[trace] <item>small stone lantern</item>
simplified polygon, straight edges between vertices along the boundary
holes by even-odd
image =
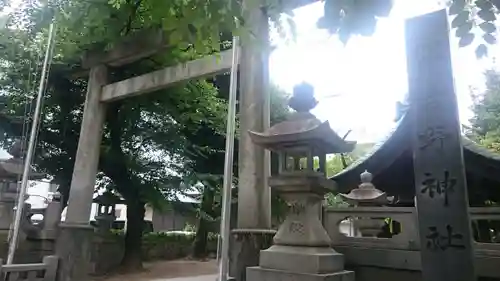
[[[108,232],[111,228],[113,223],[116,219],[115,209],[116,205],[121,202],[121,199],[110,191],[108,190],[95,198],[94,202],[98,204],[97,214],[95,215],[95,219],[97,223],[98,227],[98,232],[104,233]]]
[[[24,169],[23,152],[22,141],[17,139],[7,152],[12,156],[12,158],[0,160],[0,233],[8,233],[14,218],[14,212],[16,201],[18,200],[19,194],[20,181],[22,177]],[[32,167],[30,167],[29,174],[29,180],[36,180],[45,178],[45,174],[36,172]],[[29,209],[29,204],[26,204],[23,212],[27,212]],[[27,200],[29,196],[26,194],[23,200]]]
[[[392,201],[394,197],[388,197],[386,193],[377,189],[372,183],[373,178],[372,174],[365,170],[360,176],[361,184],[356,188],[352,190],[347,194],[339,194],[343,199],[345,201],[351,205],[358,206],[379,206],[386,205]]]
[[[344,259],[342,254],[336,252],[330,247],[331,243],[329,236],[320,221],[317,208],[324,198],[325,194],[335,189],[335,183],[326,178],[326,153],[343,153],[352,151],[355,143],[345,141],[332,130],[328,122],[322,122],[309,112],[318,103],[314,98],[314,90],[312,86],[304,83],[295,87],[293,96],[289,102],[290,107],[296,111],[289,119],[270,128],[266,131],[261,133],[249,131],[252,141],[256,144],[278,153],[280,161],[279,174],[269,178],[269,185],[278,192],[290,207],[287,217],[280,227],[273,240],[274,245],[260,253],[259,267],[253,267],[247,268],[247,281],[274,280],[315,280],[320,277],[324,280],[336,277],[346,280],[354,280],[354,272],[344,271]],[[314,166],[314,157],[319,157],[319,167]],[[311,275],[311,279],[302,279],[304,274]]]
[[[361,183],[357,188],[352,190],[347,194],[340,194],[344,201],[353,206],[366,207],[383,206],[393,201],[394,197],[388,197],[386,193],[377,189],[372,183],[373,175],[366,170],[360,175]],[[353,221],[354,227],[358,229],[363,237],[376,237],[381,232],[382,228],[386,223],[384,218],[380,218],[358,217]]]

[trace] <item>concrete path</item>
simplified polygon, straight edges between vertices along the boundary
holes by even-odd
[[[216,275],[203,275],[199,276],[183,277],[176,278],[158,279],[150,280],[153,281],[216,281],[216,280],[218,276]]]
[[[95,278],[94,281],[216,281],[218,269],[217,264],[215,260],[204,261],[184,260],[177,260],[173,261],[159,261],[145,264],[145,271],[128,274],[115,274],[110,276]]]

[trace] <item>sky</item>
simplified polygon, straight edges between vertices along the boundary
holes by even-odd
[[[312,112],[321,120],[328,120],[333,128],[341,135],[349,130],[353,130],[348,138],[360,142],[374,142],[383,138],[394,127],[395,103],[403,99],[407,91],[406,58],[404,36],[404,25],[405,19],[438,10],[444,7],[435,0],[395,0],[394,6],[388,18],[380,19],[374,35],[370,37],[353,37],[345,47],[336,37],[316,28],[316,21],[323,13],[323,4],[319,2],[295,10],[294,19],[297,29],[297,36],[295,42],[286,41],[273,34],[272,38],[278,48],[270,56],[270,70],[271,80],[285,91],[291,93],[294,85],[304,81],[313,84],[319,104]],[[471,115],[470,107],[472,102],[470,95],[470,86],[480,89],[483,85],[483,71],[492,65],[492,58],[500,53],[500,48],[496,46],[490,47],[490,58],[477,61],[474,52],[475,46],[459,49],[457,40],[453,36],[451,45],[456,90],[458,99],[461,122],[466,124]]]

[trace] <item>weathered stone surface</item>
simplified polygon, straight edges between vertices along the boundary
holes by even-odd
[[[260,251],[269,248],[272,243],[272,237],[274,236],[275,232],[268,230],[261,231],[255,230],[233,230],[230,248],[230,260],[229,275],[233,277],[238,281],[246,281],[246,268],[250,266],[257,266],[259,263],[259,259]]]
[[[280,270],[266,269],[258,267],[248,267],[247,270],[247,280],[272,281],[338,281],[355,281],[355,276],[354,272],[350,271],[344,271],[332,273],[322,274],[295,273]]]
[[[107,82],[108,77],[107,68],[103,65],[91,68],[84,110],[83,119],[72,178],[67,212],[65,220],[69,223],[88,224],[91,212],[92,201],[95,187],[95,183],[99,158],[102,135],[103,124],[105,116],[105,104],[101,103],[100,99],[102,88]]]
[[[291,206],[290,211],[285,220],[281,225],[277,233],[273,239],[274,244],[278,245],[320,247],[330,248],[331,241],[326,231],[321,223],[318,208],[318,203],[321,202],[322,197],[316,194],[308,193],[303,191],[299,192],[301,185],[296,186],[297,192],[284,192],[280,190],[280,194],[288,203]],[[306,186],[309,181],[305,181]],[[274,189],[276,186],[272,184]]]
[[[238,166],[239,166],[238,213],[238,228],[245,229],[271,229],[271,194],[268,182],[268,178],[270,174],[270,153],[252,142],[248,131],[262,132],[269,128],[270,120],[269,69],[269,34],[268,17],[264,9],[253,8],[244,11],[245,21],[245,26],[255,35],[255,39],[243,38],[240,59],[240,79],[239,83],[240,97],[239,103],[240,117],[240,130]],[[249,0],[244,0],[244,6],[255,7],[255,3]]]
[[[109,102],[151,92],[165,88],[174,84],[208,76],[219,74],[230,70],[232,61],[232,50],[226,50],[217,55],[212,55],[190,61],[149,73],[124,80],[104,86],[101,98],[101,102]]]
[[[61,259],[58,272],[58,281],[88,281],[88,274],[93,271],[91,261],[92,244],[93,228],[87,224],[73,224],[61,223],[59,227],[59,236],[56,243],[56,254]]]
[[[299,273],[322,274],[334,272],[338,272],[344,270],[344,256],[341,254],[328,247],[297,247],[274,245],[268,249],[260,252],[260,258],[259,267],[264,268],[273,269]]]
[[[414,119],[413,134],[413,159],[416,194],[416,203],[421,243],[422,274],[425,281],[432,281],[452,280],[457,281],[471,281],[476,280],[470,219],[461,133],[461,125],[459,121],[457,100],[454,88],[447,16],[446,9],[407,20],[406,27],[407,59],[410,103],[412,104],[410,115]]]

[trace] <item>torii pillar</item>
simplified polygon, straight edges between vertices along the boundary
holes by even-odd
[[[270,122],[269,64],[269,20],[265,9],[257,7],[248,0],[244,0],[244,6],[248,7],[243,13],[246,28],[250,30],[252,37],[242,38],[241,43],[239,90],[240,96],[240,131],[238,164],[239,168],[237,228],[233,230],[233,234],[231,246],[230,276],[239,281],[245,280],[247,267],[258,265],[260,251],[269,247],[274,233],[271,229],[271,192],[267,182],[270,175],[270,154],[262,148],[255,145],[251,140],[248,131],[262,132],[269,128]]]
[[[92,67],[90,71],[82,123],[72,179],[69,199],[65,221],[60,224],[58,237],[56,243],[56,253],[60,258],[60,266],[58,270],[58,281],[88,281],[88,274],[91,266],[90,256],[92,244],[93,230],[89,222],[100,152],[103,124],[105,117],[105,103],[101,102],[102,87],[108,83],[108,74],[107,67],[103,64]]]

